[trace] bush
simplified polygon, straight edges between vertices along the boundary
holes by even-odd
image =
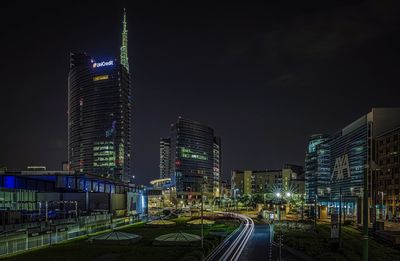
[[[167,216],[172,212],[170,210],[166,209],[165,209],[162,211],[165,216]]]
[[[354,225],[354,221],[352,220],[345,220],[343,223],[344,226],[350,226]]]

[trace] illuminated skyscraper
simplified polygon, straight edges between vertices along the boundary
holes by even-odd
[[[168,138],[164,138],[160,139],[160,179],[167,178],[171,177],[170,176],[170,139]]]
[[[124,7],[123,23],[122,40],[122,42],[120,50],[120,59],[121,63],[126,69],[129,72],[128,50],[128,33],[127,26],[126,11]]]
[[[84,53],[70,53],[70,66],[68,88],[68,154],[70,169],[92,174],[128,181],[130,177],[131,145],[131,97],[130,78],[127,55],[127,41],[126,16],[124,13],[121,54],[121,61],[114,59],[95,59]]]
[[[213,191],[214,197],[220,197],[221,188],[220,185],[221,167],[222,163],[221,156],[221,138],[219,137],[214,137],[213,154]]]
[[[306,153],[305,162],[305,182],[306,198],[308,202],[312,202],[316,200],[316,196],[323,196],[327,194],[329,190],[330,180],[330,164],[329,145],[326,141],[329,139],[329,135],[325,134],[315,134],[310,137]]]
[[[214,196],[215,191],[219,188],[219,169],[214,172],[214,166],[219,166],[220,162],[220,154],[214,154],[215,149],[220,153],[220,140],[214,138],[214,133],[213,129],[200,123],[179,117],[178,121],[171,126],[170,169],[171,177],[176,186],[177,197],[185,204],[189,204],[193,203],[201,198],[201,190],[203,185],[204,195],[209,198]]]

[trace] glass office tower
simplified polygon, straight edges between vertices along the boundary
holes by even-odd
[[[96,59],[84,53],[74,52],[70,54],[70,68],[68,80],[68,154],[70,170],[88,173],[110,178],[114,178],[124,181],[130,181],[131,141],[131,106],[132,98],[131,93],[128,54],[128,43],[126,14],[124,9],[122,32],[122,42],[120,52],[120,59]]]
[[[68,115],[69,159],[70,169],[92,174],[129,181],[130,169],[131,100],[130,79],[128,70],[115,59],[96,60],[85,54],[79,53],[71,53],[68,92]]]
[[[213,168],[215,163],[214,154],[214,133],[213,129],[200,123],[179,117],[178,121],[172,125],[170,139],[171,139],[170,166],[170,173],[174,183],[176,184],[176,190],[178,198],[185,204],[190,204],[201,198],[201,188],[203,185],[203,191],[205,196],[209,197],[213,196],[215,181]]]
[[[310,137],[308,144],[305,160],[305,182],[306,200],[310,203],[314,201],[316,195],[322,196],[326,194],[327,190],[329,190],[330,176],[330,165],[329,150],[329,146],[326,142],[329,136],[325,134],[315,134]]]
[[[169,178],[170,178],[170,172],[169,174],[170,168],[170,138],[161,138],[160,141],[160,167],[159,165],[160,173],[160,179]]]

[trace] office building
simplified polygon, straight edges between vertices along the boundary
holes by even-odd
[[[216,170],[214,173],[214,165],[218,163],[216,160],[218,156],[214,156],[215,146],[214,130],[213,129],[198,122],[179,117],[176,123],[171,125],[170,146],[170,170],[172,181],[176,186],[176,192],[179,200],[186,204],[194,203],[200,199],[202,190],[206,198],[212,198],[219,185],[219,179],[218,184],[215,178]]]
[[[377,193],[396,194],[395,185],[387,185],[396,182],[395,175],[386,175],[378,163],[392,162],[384,160],[387,151],[386,144],[394,150],[394,131],[400,124],[400,108],[373,108],[370,112],[351,123],[339,131],[331,135],[315,135],[311,137],[306,155],[306,194],[308,199],[319,207],[329,208],[330,213],[338,211],[340,195],[341,196],[344,215],[357,217],[357,222],[361,224],[362,204],[364,185],[364,176],[368,177],[369,199],[379,203]],[[392,165],[387,165],[382,168],[392,169]],[[388,157],[396,158],[394,153]],[[386,137],[391,134],[393,130],[393,137]],[[392,204],[392,212],[396,209]]]
[[[300,195],[304,195],[304,172],[302,167],[300,166],[286,164],[282,169],[262,170],[234,170],[231,174],[231,183],[232,195],[257,194],[270,194],[271,198],[276,192],[289,192],[293,194]]]
[[[315,201],[317,196],[322,196],[327,195],[329,191],[330,177],[330,164],[329,145],[326,141],[329,139],[329,135],[325,134],[315,134],[310,137],[307,148],[305,159],[305,182],[306,200],[309,204]]]
[[[246,194],[265,193],[272,193],[276,191],[280,190],[282,182],[282,170],[236,170],[232,171],[231,176],[231,189],[233,190],[232,195],[241,196]]]
[[[130,87],[131,83],[128,64],[127,47],[126,15],[124,13],[121,53],[120,59],[95,58],[83,53],[72,52],[70,56],[70,67],[68,83],[68,158],[70,170],[97,175],[104,177],[116,178],[123,181],[129,181],[131,176],[130,172],[131,152],[131,113],[132,99]]]
[[[286,191],[291,193],[291,194],[300,196],[304,198],[305,190],[305,172],[303,166],[296,165],[290,164],[285,164],[282,169],[282,191]]]
[[[375,200],[377,219],[391,219],[400,217],[400,171],[399,173],[400,165],[400,144],[399,140],[400,134],[400,125],[383,133],[375,138],[375,150],[377,169],[373,173],[372,183],[373,191],[373,199]]]
[[[220,185],[220,198],[222,198],[226,199],[231,198],[232,194],[231,193],[231,184],[229,180],[221,180]]]
[[[169,178],[170,176],[170,138],[163,138],[161,139],[160,140],[160,164],[159,168],[160,172],[160,179]]]
[[[220,181],[222,160],[221,159],[221,138],[219,137],[214,137],[213,152],[213,196],[215,197],[219,197],[221,196],[221,192]]]

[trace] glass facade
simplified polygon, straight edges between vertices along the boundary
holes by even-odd
[[[369,129],[370,127],[365,118],[365,119],[352,129],[348,131],[343,130],[338,136],[329,141],[331,157],[330,167],[331,169],[331,193],[334,198],[339,197],[339,193],[341,189],[343,197],[354,197],[361,196],[363,191],[363,182],[365,166],[368,162],[371,156],[369,148],[371,142],[371,138]]]
[[[309,143],[307,147],[305,162],[305,182],[306,200],[310,202],[314,200],[316,195],[321,196],[325,195],[329,191],[330,175],[330,155],[329,144],[325,142],[327,141],[329,136],[324,134],[317,134],[310,137]]]
[[[160,139],[160,179],[167,178],[171,177],[170,176],[170,139],[168,138],[164,138]]]
[[[213,184],[214,190],[213,188],[214,197],[220,197],[220,185],[221,167],[221,163],[222,165],[221,158],[221,138],[219,137],[214,137],[213,157],[213,178],[214,186]]]
[[[71,170],[129,181],[130,175],[130,152],[131,146],[130,142],[131,132],[131,101],[130,76],[126,68],[114,60],[99,62],[84,54],[78,53],[71,53],[68,92],[68,126],[69,162]]]
[[[177,194],[179,198],[190,200],[199,198],[202,183],[204,194],[211,196],[214,190],[214,159],[213,155],[214,143],[214,133],[213,129],[197,122],[186,119],[179,118],[177,123],[173,124],[171,130],[171,153],[170,161],[171,173],[173,173],[173,181],[175,182]]]

